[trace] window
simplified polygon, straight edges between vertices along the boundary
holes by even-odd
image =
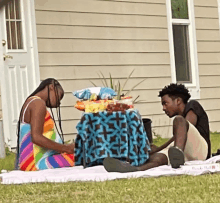
[[[20,5],[20,0],[12,0],[6,5],[5,14],[6,24],[7,34],[8,50],[16,50],[23,49],[23,45],[22,28],[21,10]]]
[[[199,81],[198,66],[197,52],[196,39],[195,28],[194,5],[193,0],[167,0],[167,9],[168,27],[170,48],[171,62],[172,82],[176,83],[184,83],[185,85],[190,91],[193,99],[199,99],[200,97]]]
[[[186,25],[175,25],[175,24],[171,27],[173,27],[173,40],[174,48],[175,60],[176,78],[177,82],[179,82],[186,83],[186,82],[190,83],[192,82],[191,75],[190,58],[189,39],[188,30],[188,26]]]

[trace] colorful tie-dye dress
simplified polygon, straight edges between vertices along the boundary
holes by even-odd
[[[33,143],[31,137],[31,128],[30,124],[24,122],[23,118],[21,124],[20,128],[19,147],[19,160],[18,160],[20,170],[27,171],[31,171],[49,169],[55,168],[70,167],[74,166],[74,154],[70,154],[64,153],[60,154],[57,152],[53,150],[49,150],[45,148],[43,148]],[[63,143],[61,138],[59,134],[56,133],[54,128],[55,126],[53,119],[52,119],[50,114],[47,110],[46,118],[45,116],[44,129],[43,136],[44,136],[53,141],[61,144]],[[35,99],[41,99],[38,97],[34,97],[32,101]]]

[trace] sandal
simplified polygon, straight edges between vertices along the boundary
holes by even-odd
[[[109,157],[108,157],[104,159],[103,164],[106,171],[111,172],[121,172],[119,173],[133,172],[138,171],[137,167],[130,165],[130,163],[123,162],[117,159]]]
[[[182,150],[176,146],[172,146],[174,147],[170,147],[168,151],[168,154],[169,158],[172,168],[178,168],[181,166],[179,165],[184,165],[185,161],[184,156],[184,154]]]

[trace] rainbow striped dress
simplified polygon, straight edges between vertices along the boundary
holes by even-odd
[[[18,162],[19,166],[19,169],[25,171],[32,171],[48,169],[67,167],[71,167],[74,166],[74,154],[70,154],[64,153],[60,154],[57,152],[53,150],[49,150],[45,148],[43,148],[33,143],[31,139],[31,126],[29,123],[25,123],[23,118],[20,128],[19,149],[19,158]],[[51,117],[50,112],[49,114],[48,110],[45,118],[44,127],[43,137],[44,136],[53,141],[59,143],[63,143],[61,138],[59,134],[56,134],[54,127],[55,125],[53,120]],[[32,101],[35,99],[41,99],[38,97],[34,97]],[[29,103],[27,106],[31,103],[29,101]]]

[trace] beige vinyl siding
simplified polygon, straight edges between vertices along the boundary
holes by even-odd
[[[194,3],[195,7],[217,7],[217,0],[207,0],[209,1],[205,0],[194,0]],[[197,17],[196,15],[195,17]]]
[[[121,1],[107,0],[109,1],[103,0],[64,0],[66,1],[58,0],[46,0],[48,1],[40,0],[36,0],[35,6],[36,4],[36,10],[52,11],[61,12],[65,12],[86,13],[84,14],[95,13],[106,14],[111,13],[109,14],[130,15],[166,15],[166,10],[164,7],[165,1],[163,0],[144,0],[140,1],[132,0]],[[74,20],[76,19],[71,19]]]
[[[72,91],[92,86],[90,80],[94,82],[98,85],[102,84],[96,72],[102,71],[104,75],[108,76],[110,71],[112,77],[123,82],[132,70],[135,69],[131,80],[127,83],[126,88],[128,89],[136,83],[146,78],[146,80],[131,94],[135,97],[139,94],[141,99],[146,101],[136,106],[139,110],[143,117],[147,117],[153,119],[153,127],[163,135],[163,127],[168,130],[170,120],[163,114],[160,101],[157,95],[159,90],[171,81],[171,75],[169,49],[166,12],[166,0],[120,0],[115,1],[111,0],[107,1],[89,0],[35,0],[36,15],[38,44],[41,80],[50,77],[54,77],[58,79],[63,86],[65,91],[65,95],[61,105],[61,112],[63,123],[63,127],[66,140],[72,139],[77,132],[75,127],[81,116],[81,112],[73,108],[76,100],[72,95]],[[165,137],[170,133],[166,130]]]
[[[210,1],[202,0],[195,0],[195,17],[197,40],[198,59],[199,67],[200,82],[201,92],[201,97],[200,102],[204,107],[209,117],[210,123],[210,131],[220,131],[220,69],[220,39],[219,24],[218,9],[217,0],[208,0]]]
[[[99,14],[93,13],[89,14],[83,13],[61,12],[47,11],[45,14],[45,11],[36,11],[36,13],[37,23],[42,24],[62,25],[66,25],[71,26],[71,25],[90,26],[103,26],[103,23],[105,26],[120,27],[159,27],[163,28],[166,27],[166,20],[167,19],[162,16],[154,17],[155,16],[135,15],[128,15],[114,14],[116,15],[108,14]],[[65,22],[63,22],[63,19],[65,19]],[[83,15],[83,18],[80,17]]]
[[[116,41],[110,40],[99,40],[97,44],[97,40],[91,40],[87,41],[82,39],[77,40],[71,39],[73,40],[59,39],[56,40],[52,39],[39,39],[38,42],[38,47],[41,52],[46,52],[54,53],[58,52],[58,53],[62,52],[66,53],[77,52],[88,52],[92,53],[103,52],[113,52],[117,49],[117,52],[134,52],[132,53],[139,52],[149,52],[153,53],[162,52],[166,52],[168,48],[168,45],[166,41],[125,41],[114,40]]]
[[[168,36],[167,30],[165,29],[149,28],[144,28],[122,27],[124,28],[116,27],[93,27],[85,26],[87,27],[75,26],[69,26],[65,25],[61,26],[53,25],[44,25],[40,24],[42,25],[37,25],[37,30],[38,40],[43,38],[50,39],[55,39],[55,37],[57,41],[59,39],[76,40],[80,39],[89,40],[118,40],[116,41],[123,40],[133,40],[137,41],[138,40],[143,41],[148,40],[155,41],[162,40],[167,40]]]
[[[97,64],[106,65],[125,65],[123,66],[130,65],[141,65],[149,63],[152,65],[163,65],[163,64],[167,65],[169,61],[169,53],[120,53],[89,53],[91,54],[85,53],[39,53],[39,60],[40,64],[44,64],[44,66],[53,66],[57,65],[59,66],[75,64],[76,65],[81,65],[96,66]]]

